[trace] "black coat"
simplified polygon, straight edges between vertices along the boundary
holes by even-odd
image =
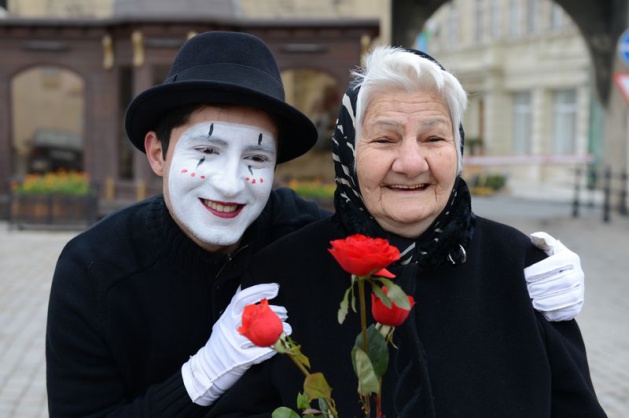
[[[533,246],[527,236],[510,227],[478,217],[475,233],[467,251],[467,262],[459,265],[446,264],[434,269],[407,266],[413,270],[414,283],[404,285],[408,294],[415,296],[416,304],[406,324],[395,330],[394,341],[399,342],[399,350],[390,349],[392,360],[383,383],[384,412],[387,417],[418,417],[402,411],[421,383],[429,385],[436,417],[494,418],[590,418],[605,417],[592,388],[583,340],[575,321],[551,323],[532,308],[523,273],[525,267],[543,258],[544,254]],[[337,310],[350,279],[328,252],[329,242],[346,236],[331,218],[312,225],[277,242],[258,253],[244,283],[275,282],[280,283],[280,295],[271,302],[287,307],[293,337],[310,359],[313,372],[323,372],[333,389],[333,396],[341,418],[362,416],[356,391],[356,379],[351,366],[350,350],[359,331],[358,314],[351,312],[343,325],[337,323]],[[209,416],[268,416],[277,406],[286,406],[296,410],[296,399],[304,378],[286,355],[276,355],[272,360],[251,369],[215,406]],[[404,375],[410,357],[415,362],[426,361],[428,376]],[[409,339],[405,325],[416,328],[419,340]]]
[[[273,192],[263,213],[247,231],[238,251],[230,256],[205,252],[184,235],[170,216],[161,196],[154,197],[113,214],[70,241],[62,251],[55,270],[49,304],[46,340],[47,383],[50,417],[124,416],[131,417],[182,417],[203,415],[207,409],[193,404],[184,387],[180,370],[182,365],[208,341],[212,326],[235,292],[241,275],[255,252],[280,237],[324,216],[315,204],[303,201],[287,188]]]

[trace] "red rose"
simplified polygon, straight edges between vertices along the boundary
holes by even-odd
[[[267,347],[271,346],[277,342],[283,332],[283,325],[281,319],[270,308],[267,299],[263,298],[259,304],[252,304],[245,306],[242,316],[242,326],[238,328],[238,332],[248,338],[255,345],[261,347]]]
[[[415,302],[412,296],[407,296],[409,300],[410,306],[408,310],[398,307],[395,303],[391,301],[392,306],[389,308],[372,292],[372,317],[378,322],[384,325],[394,326],[396,327],[402,324],[406,320],[410,313],[410,309],[414,306]],[[387,294],[386,286],[381,289]]]
[[[400,258],[399,250],[395,247],[389,244],[387,240],[380,238],[372,238],[360,234],[356,234],[343,239],[331,241],[332,246],[329,250],[332,255],[345,271],[356,276],[364,276],[375,273],[378,275],[386,277],[395,277],[389,272],[383,269]]]

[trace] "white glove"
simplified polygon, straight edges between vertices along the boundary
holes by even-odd
[[[537,247],[545,251],[549,257],[524,269],[525,276],[529,293],[533,301],[534,308],[539,311],[550,321],[564,321],[573,319],[580,313],[584,300],[584,273],[581,267],[579,255],[571,251],[560,242],[545,232],[531,233],[531,241]]]
[[[194,403],[204,406],[210,405],[227,390],[253,365],[258,364],[272,357],[276,352],[270,348],[256,347],[245,337],[240,334],[237,330],[241,324],[243,308],[247,305],[259,302],[262,298],[271,299],[277,296],[279,289],[279,284],[259,284],[243,290],[239,287],[225,311],[214,325],[208,342],[182,366],[181,372],[187,392]],[[270,305],[271,309],[279,316],[283,323],[285,333],[290,336],[291,328],[285,321],[287,317],[286,309],[279,306]]]

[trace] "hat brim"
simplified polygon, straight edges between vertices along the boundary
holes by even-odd
[[[282,163],[296,158],[308,152],[316,143],[318,134],[317,129],[313,122],[297,109],[278,99],[238,85],[222,82],[192,81],[183,81],[175,83],[159,85],[151,88],[138,95],[128,106],[125,117],[125,127],[127,134],[133,145],[141,151],[145,153],[144,140],[146,133],[156,128],[157,124],[167,111],[190,104],[229,104],[253,107],[267,112],[274,117],[279,129],[279,146],[277,162]]]

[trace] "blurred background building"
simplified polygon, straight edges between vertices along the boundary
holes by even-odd
[[[476,173],[502,175],[507,178],[509,190],[516,194],[545,195],[563,199],[570,198],[573,192],[576,167],[592,162],[601,162],[603,137],[602,110],[594,91],[591,59],[582,35],[571,19],[558,4],[550,0],[478,0],[474,1],[452,0],[437,10],[417,36],[417,46],[433,54],[459,78],[469,93],[469,106],[465,122],[467,153],[466,172],[469,177]]]
[[[326,150],[326,168],[314,163],[295,163],[301,173],[310,177],[331,177],[331,161],[327,152],[329,139],[340,101],[340,96],[349,79],[349,69],[358,64],[361,52],[379,36],[380,24],[376,16],[387,10],[386,4],[378,0],[363,1],[370,13],[352,12],[353,1],[298,2],[274,1],[261,8],[259,2],[224,0],[191,0],[176,2],[161,0],[113,0],[87,1],[10,0],[4,4],[5,18],[0,21],[0,62],[0,81],[0,110],[4,107],[8,124],[1,123],[4,115],[0,111],[0,171],[4,180],[0,187],[0,194],[7,193],[7,184],[31,173],[44,173],[61,169],[86,171],[100,188],[102,212],[161,190],[161,180],[153,175],[144,157],[130,145],[123,128],[124,112],[129,101],[143,90],[164,80],[177,50],[189,37],[206,30],[240,30],[256,34],[269,44],[280,66],[288,100],[312,118],[320,128],[321,136],[317,149]],[[293,177],[293,168],[289,167],[277,177]]]
[[[205,30],[240,30],[253,32],[269,43],[280,63],[288,101],[309,115],[321,130],[315,153],[279,167],[277,179],[298,178],[332,180],[333,174],[327,144],[350,69],[357,64],[360,52],[376,43],[402,44],[428,51],[459,78],[470,95],[470,105],[466,120],[465,176],[477,186],[504,186],[511,194],[563,199],[570,199],[576,183],[585,186],[588,178],[575,179],[575,169],[613,164],[616,171],[627,171],[626,104],[611,80],[611,69],[619,66],[610,43],[627,20],[627,0],[609,0],[593,4],[585,0],[481,0],[182,0],[0,0],[0,63],[0,80],[5,79],[9,87],[0,87],[0,108],[9,107],[5,121],[0,111],[0,165],[0,196],[8,193],[8,181],[35,172],[45,172],[61,168],[85,171],[99,184],[105,211],[159,190],[159,179],[153,176],[144,158],[129,145],[122,124],[124,109],[133,96],[164,79],[176,50],[188,37]],[[605,32],[591,36],[592,29],[583,26],[589,12],[594,27]],[[582,19],[577,26],[568,11]],[[7,53],[11,45],[12,56],[9,64]]]

